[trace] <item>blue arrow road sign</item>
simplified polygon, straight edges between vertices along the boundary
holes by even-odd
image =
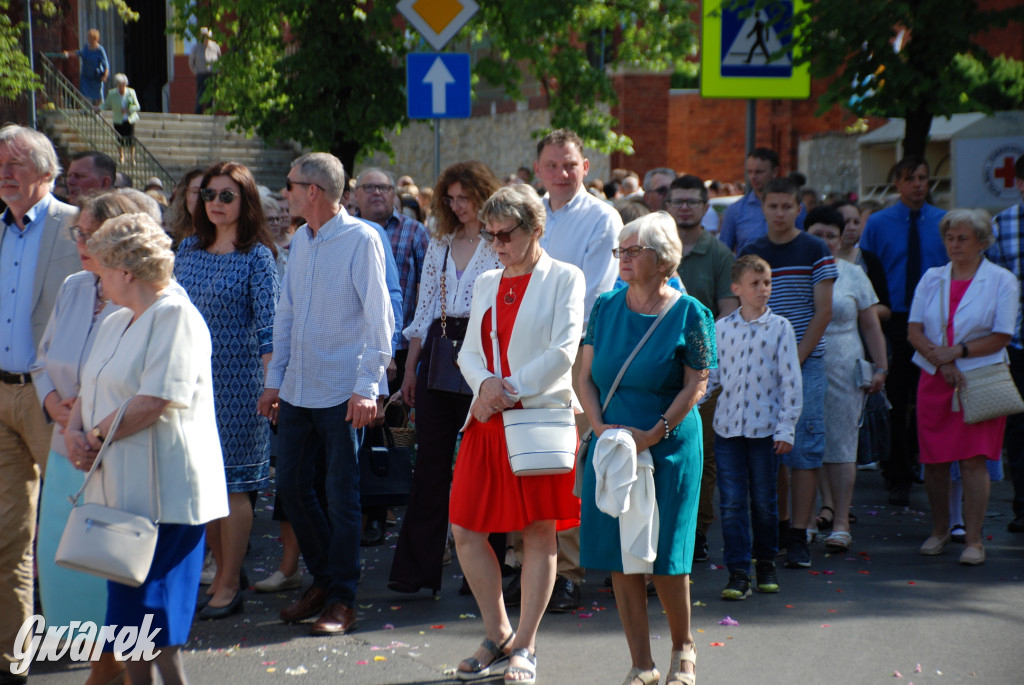
[[[469,118],[471,112],[471,97],[470,58],[468,53],[410,53],[407,57],[407,82],[408,116],[413,119]]]

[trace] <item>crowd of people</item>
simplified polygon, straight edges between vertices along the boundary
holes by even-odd
[[[171,193],[117,188],[115,160],[96,151],[77,154],[67,166],[65,202],[54,194],[62,170],[51,141],[31,128],[0,128],[0,279],[3,332],[0,359],[4,535],[0,545],[0,642],[10,660],[21,624],[33,613],[33,554],[42,610],[48,624],[137,625],[152,613],[161,655],[152,663],[120,662],[110,650],[91,665],[88,685],[107,683],[124,669],[132,683],[187,681],[180,653],[194,619],[219,620],[244,610],[250,583],[244,567],[257,495],[273,486],[282,542],[280,566],[251,587],[258,592],[301,591],[279,616],[322,636],[355,630],[361,546],[383,543],[390,505],[360,496],[360,450],[392,402],[415,410],[417,458],[387,587],[395,593],[439,592],[443,566],[454,552],[483,619],[484,641],[455,668],[456,679],[535,683],[538,633],[544,613],[579,609],[585,568],[603,570],[613,590],[631,661],[624,685],[652,685],[662,680],[651,651],[647,596],[658,595],[672,634],[666,685],[694,685],[697,652],[690,626],[690,572],[720,549],[730,577],[720,597],[731,602],[781,590],[777,556],[791,570],[811,567],[817,540],[829,554],[855,549],[853,503],[858,470],[880,465],[893,505],[906,506],[916,479],[924,482],[934,526],[918,552],[937,556],[959,541],[963,566],[985,563],[982,529],[992,476],[1005,442],[1015,488],[1013,532],[1024,532],[1024,416],[964,418],[973,377],[999,367],[1024,388],[1020,318],[1024,201],[994,218],[971,209],[942,210],[929,203],[929,168],[924,159],[906,158],[893,167],[894,203],[863,208],[848,199],[826,204],[782,173],[775,151],[758,147],[745,160],[747,192],[720,215],[708,202],[716,184],[663,167],[623,176],[605,188],[589,187],[582,139],[559,129],[539,140],[535,164],[501,181],[479,160],[452,164],[429,189],[377,167],[351,177],[331,153],[306,153],[294,160],[280,191],[261,186],[245,166],[227,160],[187,171]],[[152,567],[140,588],[89,576],[53,563],[75,492],[101,453],[102,461],[84,497],[160,521]],[[579,448],[575,459],[552,467],[555,437]],[[536,474],[512,466],[526,435]],[[723,539],[708,540],[717,488]],[[1014,169],[1024,193],[1024,156]],[[515,626],[506,607],[520,607]]]

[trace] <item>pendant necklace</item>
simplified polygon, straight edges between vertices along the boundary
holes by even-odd
[[[510,305],[514,304],[517,298],[517,295],[514,290],[514,287],[527,276],[529,275],[529,272],[516,279],[514,283],[510,283],[508,292],[504,295],[503,300],[506,305]]]

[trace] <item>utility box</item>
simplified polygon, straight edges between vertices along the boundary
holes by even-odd
[[[1024,153],[1024,111],[1006,111],[987,115],[983,113],[958,114],[933,120],[925,155],[931,169],[932,201],[942,207],[982,208],[992,212],[1000,211],[1020,200],[1014,181],[1014,161]],[[885,125],[860,137],[860,198],[885,202],[895,190],[889,178],[890,169],[901,158],[905,124],[903,119],[892,119]]]

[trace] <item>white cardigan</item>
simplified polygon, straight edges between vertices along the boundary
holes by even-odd
[[[509,382],[518,391],[512,398],[522,402],[524,408],[573,408],[579,414],[582,410],[572,388],[571,371],[583,333],[585,282],[583,272],[575,266],[554,260],[544,251],[532,274],[517,315],[508,348],[509,369],[503,370]],[[459,367],[476,397],[483,382],[494,375],[488,368],[481,333],[481,323],[496,300],[503,270],[493,270],[480,275],[476,282],[467,332],[459,357]]]
[[[953,316],[954,345],[980,338],[992,333],[1012,334],[1017,328],[1019,312],[1019,282],[1011,272],[983,258],[977,271]],[[925,337],[935,344],[945,346],[951,283],[951,263],[929,269],[922,277],[916,288],[909,315],[909,322],[923,324]],[[962,372],[1007,360],[1004,349],[989,355],[956,359],[955,364]],[[912,361],[929,374],[935,374],[936,368],[917,351]]]

